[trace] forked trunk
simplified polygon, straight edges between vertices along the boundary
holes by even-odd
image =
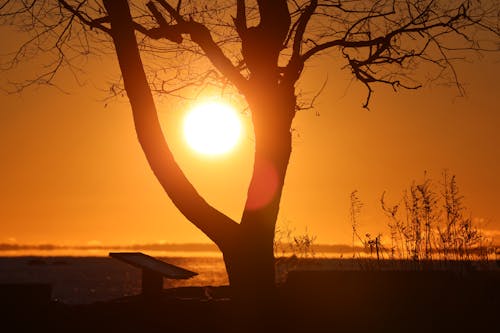
[[[261,71],[248,81],[250,88],[244,92],[251,109],[255,135],[255,150],[253,175],[249,186],[245,208],[239,225],[209,205],[196,191],[177,164],[165,140],[161,131],[153,98],[145,75],[136,40],[130,11],[126,0],[105,0],[104,3],[110,17],[113,38],[126,90],[132,108],[137,135],[153,172],[173,202],[186,217],[216,243],[223,253],[230,284],[235,298],[255,309],[271,306],[275,288],[273,241],[280,200],[291,150],[291,125],[295,112],[295,99],[293,86],[278,84],[274,71]]]

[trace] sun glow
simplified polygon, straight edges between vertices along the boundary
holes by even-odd
[[[189,146],[196,151],[205,155],[217,155],[229,152],[238,143],[241,133],[241,122],[234,108],[226,104],[218,102],[207,102],[196,105],[187,115],[184,120],[184,136]]]

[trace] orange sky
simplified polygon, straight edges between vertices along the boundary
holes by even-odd
[[[469,96],[456,99],[457,91],[449,87],[428,87],[415,91],[405,91],[395,94],[387,88],[378,89],[372,101],[370,112],[361,108],[365,91],[356,83],[351,83],[349,73],[335,66],[314,64],[304,79],[303,91],[318,90],[328,73],[329,84],[318,99],[314,110],[299,112],[294,123],[296,136],[282,201],[279,224],[285,223],[301,234],[306,228],[321,243],[350,243],[349,195],[356,188],[364,204],[360,224],[361,232],[386,233],[384,216],[379,207],[380,194],[386,190],[389,201],[395,201],[413,180],[421,180],[426,169],[430,177],[438,181],[444,168],[457,175],[460,188],[473,217],[481,220],[484,228],[499,239],[500,219],[500,130],[499,98],[500,56],[495,55],[473,64],[463,64],[458,67]],[[20,95],[0,94],[0,242],[78,244],[98,241],[104,244],[122,244],[156,242],[207,242],[207,238],[178,213],[153,176],[135,138],[130,109],[125,98],[105,106],[103,90],[117,72],[116,61],[89,62],[84,88],[79,87],[66,74],[59,79],[70,95],[49,87],[29,89]],[[188,105],[167,100],[159,106],[161,120],[170,144],[186,173],[208,201],[234,219],[240,218],[251,170],[252,154],[249,118],[243,118],[248,134],[232,154],[210,159],[201,156],[186,147],[180,132],[182,117]]]

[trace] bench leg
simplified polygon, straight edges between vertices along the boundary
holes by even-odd
[[[159,295],[163,289],[163,276],[160,274],[148,269],[142,269],[142,294],[146,296],[152,296]]]

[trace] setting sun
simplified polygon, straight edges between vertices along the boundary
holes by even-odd
[[[187,114],[184,120],[184,135],[187,142],[190,147],[201,154],[210,155],[217,155],[225,153],[231,150],[237,143],[240,137],[241,131],[241,123],[236,111],[230,106],[226,104],[218,102],[207,102],[196,106]]]

